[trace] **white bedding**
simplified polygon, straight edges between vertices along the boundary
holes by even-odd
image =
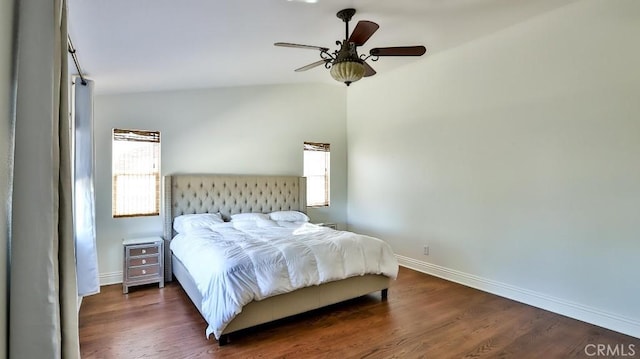
[[[308,223],[257,221],[240,223],[225,223],[218,225],[212,230],[202,230],[186,234],[178,234],[171,242],[170,247],[175,256],[183,263],[193,278],[203,298],[202,311],[209,325],[206,330],[207,338],[212,332],[218,339],[229,322],[242,311],[243,306],[254,300],[259,300],[305,287],[364,274],[382,274],[395,279],[398,272],[398,263],[389,245],[380,239],[343,231],[338,231]]]

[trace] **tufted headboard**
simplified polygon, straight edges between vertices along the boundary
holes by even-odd
[[[295,176],[258,176],[236,175],[173,175],[164,177],[164,238],[169,241],[174,235],[172,224],[175,217],[183,214],[206,213],[213,213],[220,212],[227,221],[232,214],[238,213],[255,212],[267,213],[280,210],[295,210],[306,212],[306,178]]]

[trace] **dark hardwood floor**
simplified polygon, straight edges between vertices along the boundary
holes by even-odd
[[[177,282],[168,283],[163,290],[153,285],[132,288],[128,295],[123,295],[121,285],[103,287],[100,294],[84,298],[80,312],[80,337],[82,358],[403,358],[601,358],[605,357],[640,358],[640,339],[621,334],[401,267],[398,280],[393,283],[386,302],[381,302],[379,293],[363,297],[231,335],[230,345],[219,347],[215,339],[205,339],[205,323]],[[598,356],[597,348],[615,350],[618,355]]]

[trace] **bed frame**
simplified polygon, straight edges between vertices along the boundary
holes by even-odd
[[[172,227],[173,219],[181,214],[206,213],[220,212],[227,221],[232,214],[239,213],[256,212],[267,213],[280,210],[297,210],[306,213],[306,178],[294,176],[199,175],[172,175],[164,177],[164,225],[165,251],[165,278],[170,282],[174,275],[202,315],[202,298],[192,278],[181,262],[170,253],[170,242],[175,234]],[[295,291],[252,302],[244,306],[242,311],[225,329],[219,339],[219,345],[228,344],[229,334],[247,328],[375,292],[381,291],[382,300],[386,300],[390,279],[382,275],[365,275],[300,289]]]

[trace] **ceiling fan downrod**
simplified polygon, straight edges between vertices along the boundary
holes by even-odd
[[[337,17],[341,19],[345,22],[345,40],[346,42],[349,37],[349,23],[356,12],[356,10],[352,8],[348,8],[340,11],[336,14]]]

